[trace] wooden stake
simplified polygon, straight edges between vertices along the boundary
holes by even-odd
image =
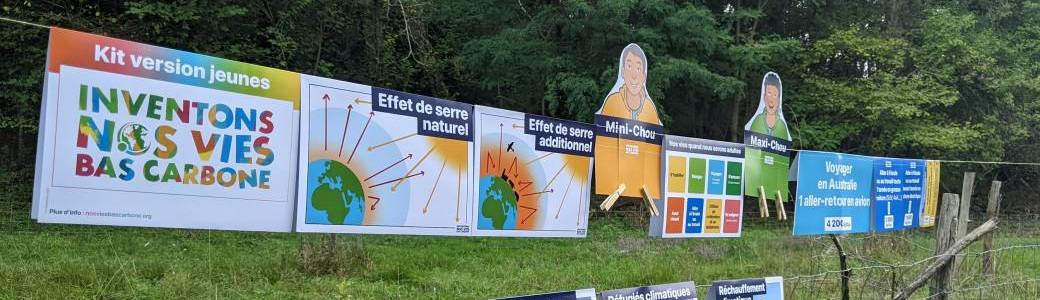
[[[936,233],[937,237],[936,241],[935,254],[939,255],[946,252],[950,247],[954,240],[955,232],[956,231],[959,206],[959,195],[946,192],[943,196],[938,217],[936,223]],[[931,287],[930,295],[942,300],[946,299],[946,295],[953,278],[953,271],[952,264],[947,265],[942,265],[940,269],[936,271]]]
[[[605,211],[609,211],[626,188],[624,184],[618,186],[617,190],[612,193],[601,203],[600,208]]]
[[[983,248],[982,267],[984,275],[992,277],[995,272],[996,263],[991,252],[993,248],[993,235],[985,235],[983,239]],[[1002,181],[992,181],[988,195],[987,214],[987,219],[997,219],[999,214],[1000,202],[1000,190],[1002,186]]]
[[[851,270],[848,266],[847,261],[847,254],[844,250],[837,235],[829,234],[832,241],[835,246],[838,253],[840,266],[841,278],[842,299],[846,300],[850,299],[849,288],[849,281],[852,274]]]
[[[644,184],[641,189],[643,197],[647,204],[647,207],[649,207],[651,215],[654,216],[659,216],[659,212],[657,208],[655,203],[655,199],[652,198],[646,186]]]
[[[764,188],[763,186],[759,186],[759,199],[760,213],[763,218],[767,218],[770,217],[767,200]]]
[[[956,235],[950,239],[955,240],[962,238],[966,234],[970,217],[971,202],[975,177],[975,172],[965,172],[962,185],[962,191],[959,199],[960,203],[955,234]],[[961,257],[954,257],[952,266],[954,270],[959,268],[961,261]]]
[[[776,206],[777,204],[777,211],[778,219],[781,220],[787,220],[786,208],[785,207],[783,203],[783,197],[781,191],[778,190],[777,193]]]
[[[957,240],[950,248],[945,251],[927,268],[913,281],[898,294],[894,299],[899,300],[907,299],[930,278],[934,276],[940,276],[936,273],[941,271],[944,267],[949,266],[956,254],[962,250],[980,237],[996,229],[997,223],[997,219],[991,219],[978,227],[961,239]],[[946,299],[947,294],[944,290],[937,299]]]

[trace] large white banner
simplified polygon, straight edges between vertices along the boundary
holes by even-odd
[[[41,121],[33,206],[33,216],[41,222],[110,225],[266,231],[291,231],[292,221],[298,115],[299,74],[174,50],[56,28],[52,29]]]
[[[475,146],[477,153],[473,164],[477,167],[478,181],[472,191],[474,198],[473,218],[476,222],[474,234],[487,236],[554,237],[585,237],[587,233],[593,158],[594,126],[589,124],[482,106],[477,106]]]
[[[325,78],[302,75],[302,106],[300,147],[302,156],[299,162],[299,173],[296,230],[302,232],[443,235],[470,235],[471,185],[473,181],[471,169],[473,105]]]

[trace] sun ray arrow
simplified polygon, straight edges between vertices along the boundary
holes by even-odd
[[[406,171],[406,175],[410,174],[415,171],[415,169],[419,167],[424,161],[433,151],[436,147],[431,147],[425,155],[414,165],[413,166],[407,173]],[[396,183],[391,187],[391,191],[396,191],[397,187],[406,179],[409,177],[405,176],[407,177],[403,177]]]
[[[520,195],[521,197],[525,196],[536,195],[547,193],[551,193],[555,191],[552,189],[550,189],[548,190],[538,192],[534,192]]]
[[[555,153],[548,153],[540,157],[534,159],[523,164],[528,165],[529,165],[535,162],[553,154]]]
[[[411,158],[413,155],[410,153],[404,157],[400,160],[399,160],[379,171],[373,174],[366,178],[365,177],[365,181],[367,181],[376,176],[396,165],[406,160]]]
[[[374,112],[370,112],[370,116],[366,122],[360,135],[355,145],[347,162],[349,164],[352,160],[353,157],[356,152],[357,148],[362,140],[367,129],[375,113]]]
[[[375,208],[378,204],[380,202],[381,198],[373,196],[368,196],[368,198],[376,200],[375,201],[375,203],[374,203],[370,206],[370,210],[375,210]]]
[[[502,157],[503,137],[503,129],[502,131],[503,124],[500,123],[500,138],[498,152],[498,163],[501,164],[502,162]]]
[[[368,151],[370,152],[378,148],[406,139],[417,135],[417,133],[413,133],[397,138],[393,139],[389,141],[372,146],[368,147]]]
[[[512,171],[512,177],[516,178],[517,176],[518,178],[518,173],[519,171],[517,167],[517,159],[514,155],[514,158],[509,168],[507,168],[505,172],[507,173],[511,173],[509,172]]]
[[[559,219],[560,213],[569,193],[570,187],[573,185],[572,182],[574,175],[572,174],[570,179],[567,182],[567,186],[563,195],[560,199],[560,203],[557,211],[555,215],[555,219]]]
[[[542,190],[543,191],[550,188],[559,175],[566,166],[566,164],[564,164],[555,174]]]
[[[328,147],[328,103],[330,100],[330,98],[328,94],[323,95],[324,105],[324,150],[326,151],[328,150],[327,145]]]
[[[445,168],[447,161],[445,161],[447,160],[443,161],[442,165],[435,180],[433,187],[431,189],[430,194],[426,203],[422,211],[424,215],[428,213],[428,208],[432,200],[432,198],[439,184],[439,180],[441,177]]]
[[[342,138],[341,136],[341,141],[337,156],[341,157],[342,155],[343,146],[344,146],[349,124],[351,116],[352,109],[352,105],[348,105],[348,109],[347,116],[346,120],[344,124]]]
[[[533,184],[533,181],[521,181],[520,180],[519,185],[523,185],[517,192],[525,190]]]
[[[582,215],[584,210],[583,209],[587,204],[584,203],[583,199],[587,199],[584,194],[585,190],[584,189],[585,185],[584,184],[580,184],[580,188],[578,200],[578,212],[577,217],[578,215],[577,225],[580,226],[583,218]]]
[[[420,171],[420,172],[413,174],[404,176],[379,183],[369,186],[369,188],[372,188],[380,186],[397,181],[402,181],[408,178],[424,175],[424,171]],[[392,191],[394,190],[393,188]]]
[[[486,166],[485,164],[485,172],[491,173],[490,172],[489,168],[496,168],[497,170],[497,167],[494,167],[497,165],[491,155],[490,150],[486,155],[486,159],[488,162]]]
[[[461,196],[462,174],[462,169],[461,162],[458,171],[457,196],[456,213],[455,219],[457,223],[460,221],[459,211],[461,202]]]
[[[535,213],[539,210],[536,208],[519,205],[517,205],[521,208],[523,208],[531,210],[531,211],[521,222],[521,224],[526,224],[527,220]]]

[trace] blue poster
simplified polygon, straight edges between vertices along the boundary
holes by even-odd
[[[876,158],[874,165],[874,175],[873,192],[874,204],[872,229],[876,232],[884,232],[910,229],[919,226],[921,204],[923,197],[923,180],[925,172],[925,165],[923,160],[917,160],[882,158]]]
[[[864,233],[870,230],[873,159],[869,157],[827,152],[801,151],[796,159],[797,185],[795,208],[794,235],[838,234],[845,233]]]
[[[533,295],[499,298],[501,300],[596,300],[596,294],[595,289],[590,288],[588,289],[584,289],[569,291],[557,292]]]
[[[906,203],[903,199],[903,176],[906,166],[902,160],[886,158],[878,158],[874,161],[873,174],[873,196],[874,202],[873,207],[872,230],[876,232],[883,232],[901,230],[903,227],[902,217],[907,211]]]
[[[693,281],[656,285],[628,288],[605,291],[599,294],[598,299],[616,299],[620,300],[633,299],[639,299],[648,300],[652,299],[659,300],[697,300],[696,286]]]
[[[736,280],[729,280],[717,281],[713,283],[711,289],[708,291],[706,299],[711,300],[784,300],[783,277],[766,277],[764,278],[756,278]]]
[[[907,203],[908,210],[904,218],[904,227],[909,228],[918,228],[923,214],[924,204],[925,185],[927,176],[927,165],[925,160],[905,160],[907,163],[907,167],[904,172],[904,177],[903,198]]]

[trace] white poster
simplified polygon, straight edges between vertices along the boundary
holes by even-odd
[[[552,237],[585,237],[588,226],[594,132],[594,125],[483,106],[476,106],[476,150],[477,182],[473,188],[474,201],[473,218],[476,222],[474,235],[497,236]]]
[[[470,235],[471,177],[473,105],[324,78],[303,75],[302,80],[301,153],[297,209],[297,231],[310,232],[439,235]]]
[[[662,178],[665,194],[656,203],[663,213],[651,218],[650,235],[669,238],[739,237],[742,231],[743,199],[742,191],[744,182],[743,168],[745,146],[741,144],[677,136],[666,135],[664,139],[663,171]]]
[[[191,53],[55,28],[51,32],[34,191],[33,215],[41,222],[132,226],[269,231],[291,231],[297,111],[299,88],[298,74]]]

